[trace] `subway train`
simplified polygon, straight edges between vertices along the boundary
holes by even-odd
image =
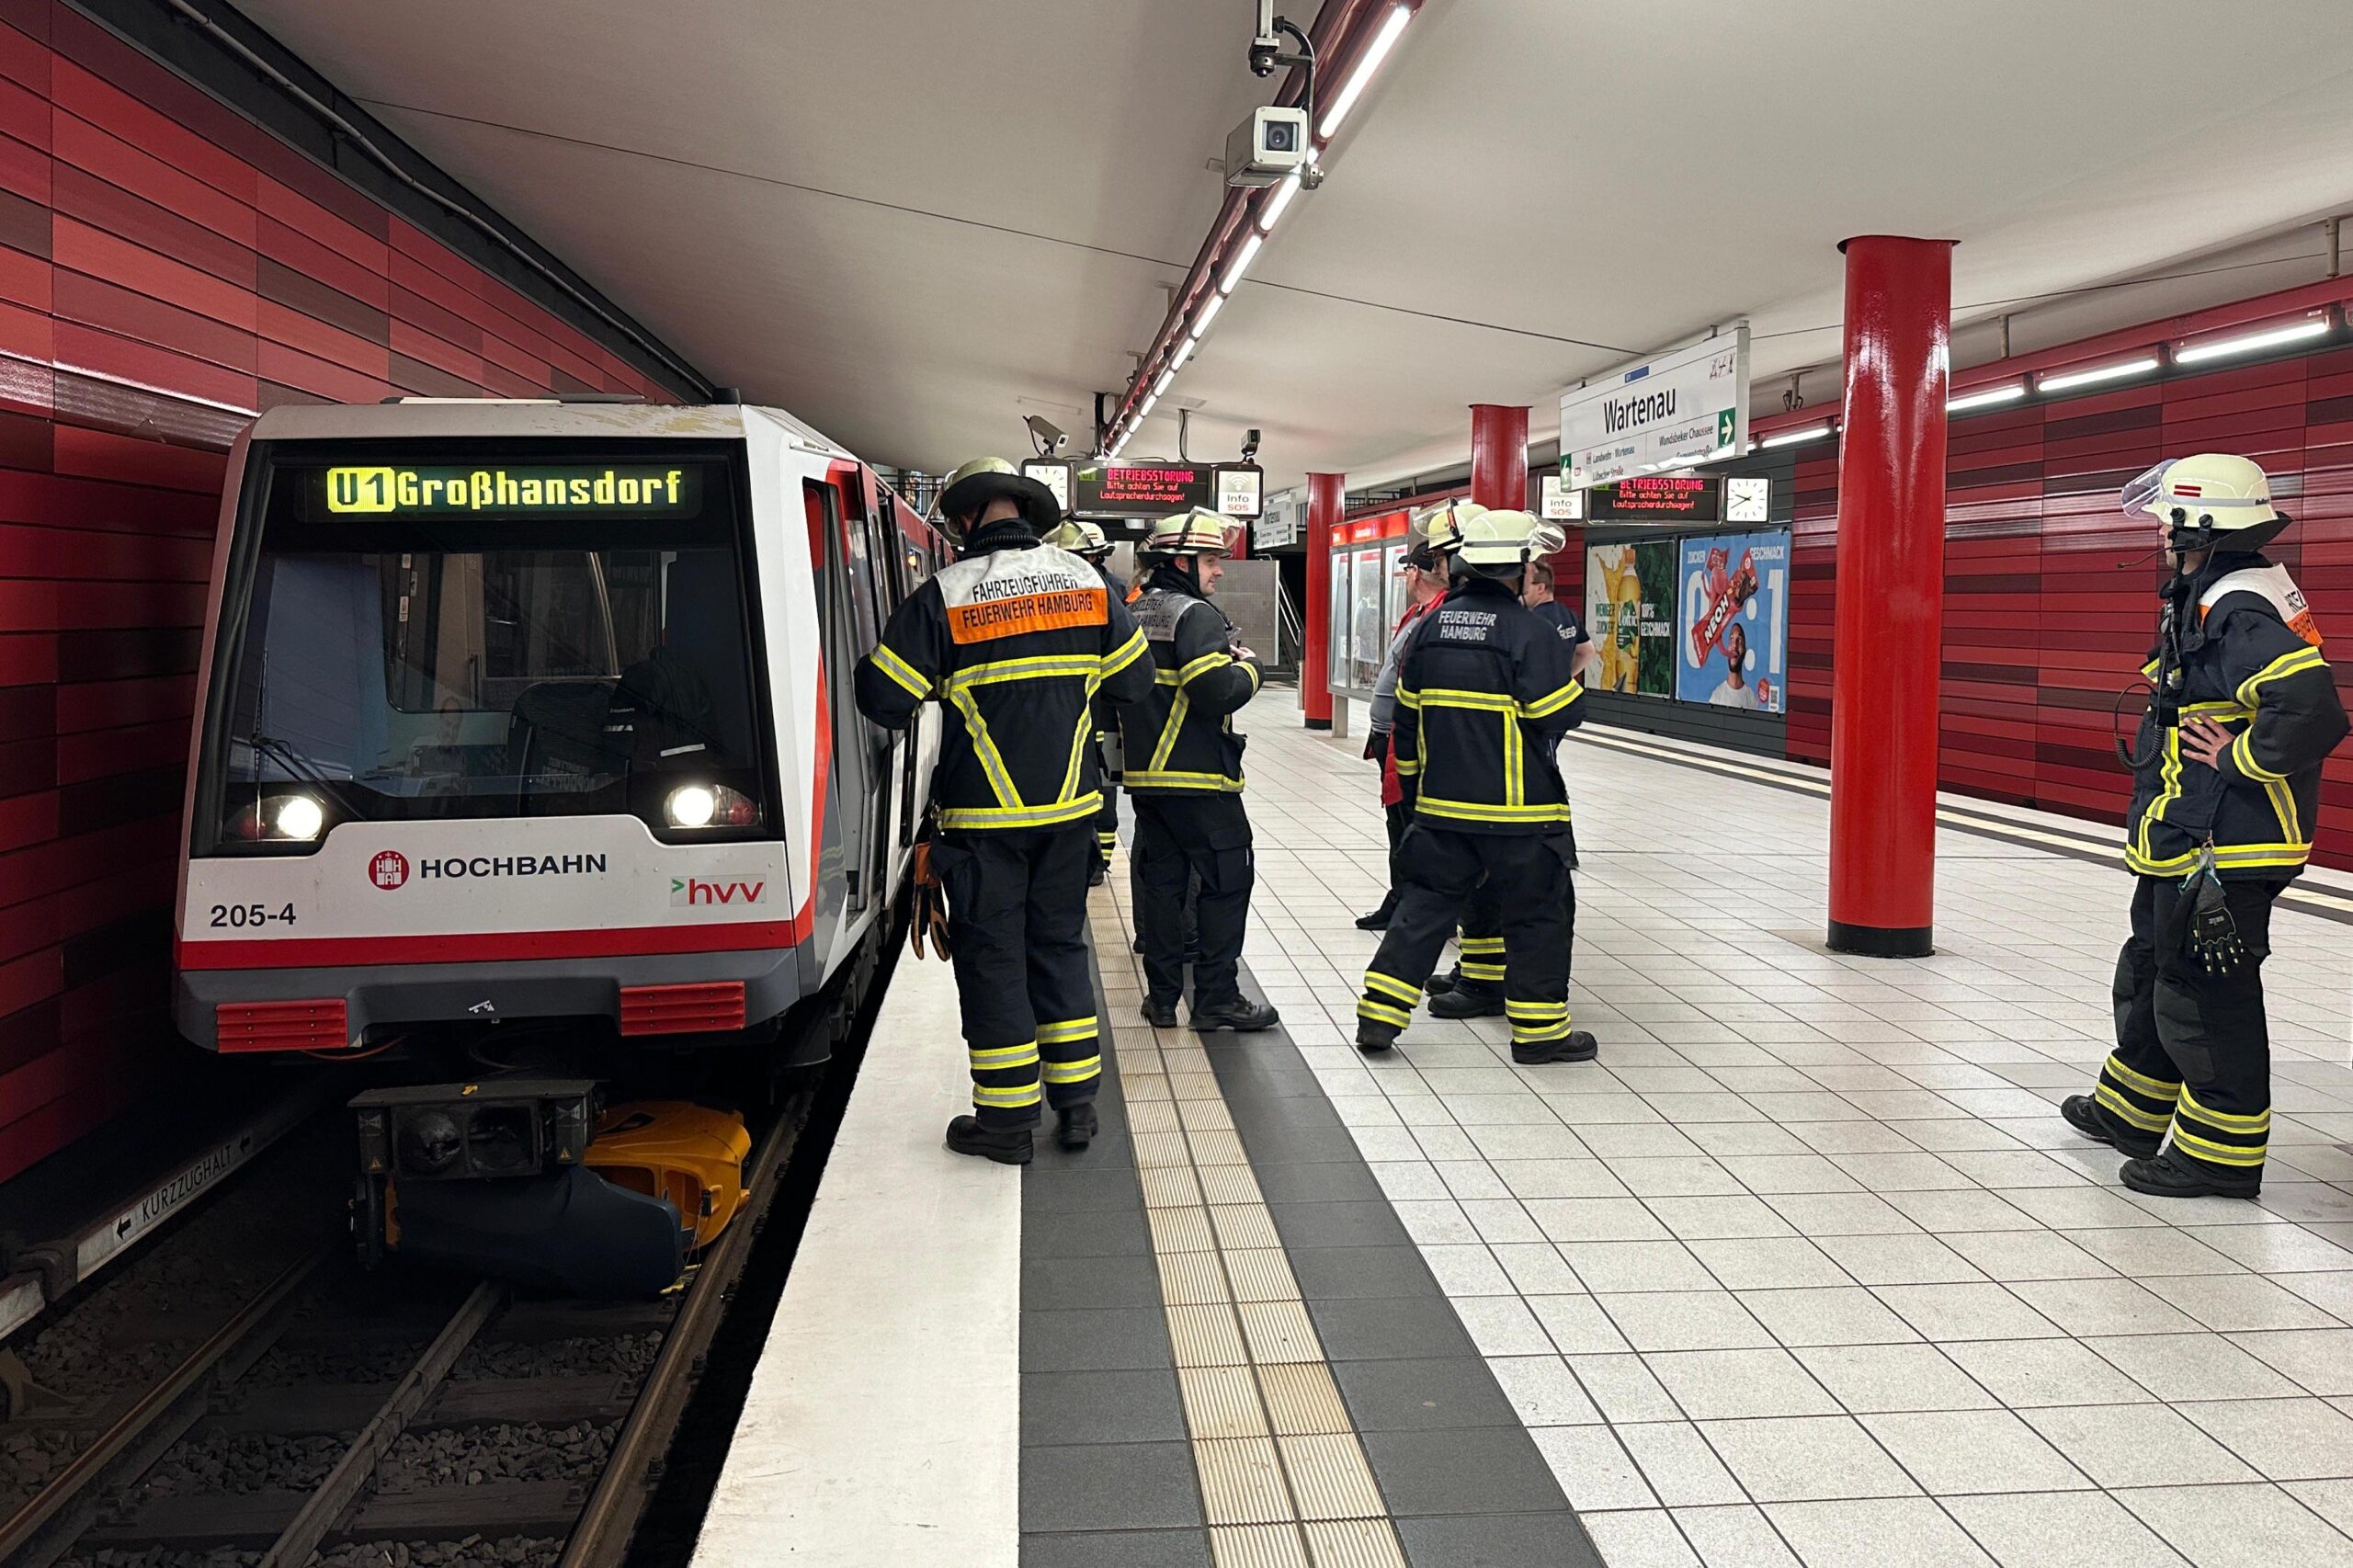
[[[199,1047],[353,1065],[362,1254],[414,1253],[601,1294],[663,1287],[733,1212],[748,1137],[739,1116],[685,1094],[721,1060],[785,1074],[824,1060],[892,927],[938,750],[938,710],[904,734],[870,725],[852,706],[850,673],[894,607],[947,557],[941,538],[867,466],[781,411],[731,403],[676,407],[587,397],[290,407],[265,412],[234,449],[212,571],[175,935],[175,1019]]]

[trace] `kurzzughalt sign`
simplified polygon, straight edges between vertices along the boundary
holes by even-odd
[[[1566,485],[1580,490],[1631,476],[1697,463],[1745,450],[1748,422],[1748,332],[1745,324],[1734,331],[1654,358],[1565,393],[1562,399],[1561,465]]]

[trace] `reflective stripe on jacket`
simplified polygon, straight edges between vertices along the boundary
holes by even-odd
[[[1189,575],[1164,565],[1143,581],[1145,590],[1133,606],[1134,618],[1151,652],[1154,683],[1147,699],[1123,713],[1125,786],[1132,794],[1242,791],[1243,738],[1232,733],[1231,716],[1258,692],[1262,678],[1256,665],[1234,653],[1233,628],[1222,611],[1201,595]]]
[[[1583,722],[1584,689],[1571,674],[1571,645],[1500,583],[1474,578],[1458,585],[1417,626],[1400,676],[1392,742],[1398,773],[1406,783],[1416,814],[1458,831],[1534,835],[1558,831],[1571,820],[1566,792],[1551,753],[1560,734]]]

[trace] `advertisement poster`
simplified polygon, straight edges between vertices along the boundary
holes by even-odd
[[[1589,683],[1596,689],[1667,698],[1675,694],[1675,644],[1677,546],[1672,542],[1588,545],[1586,562],[1586,626],[1600,654]]]
[[[1787,610],[1790,535],[1774,532],[1693,538],[1680,540],[1676,696],[1685,701],[1770,713],[1786,710]]]

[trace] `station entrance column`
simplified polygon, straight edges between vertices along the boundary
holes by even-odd
[[[1309,730],[1330,730],[1333,726],[1333,699],[1329,689],[1332,599],[1332,530],[1342,523],[1345,510],[1345,474],[1310,472],[1306,533],[1306,604],[1302,608],[1304,631],[1300,682],[1304,725]]]
[[[1836,547],[1827,944],[1834,950],[1884,957],[1922,957],[1932,951],[1946,460],[1951,242],[1869,234],[1846,241],[1845,384]]]

